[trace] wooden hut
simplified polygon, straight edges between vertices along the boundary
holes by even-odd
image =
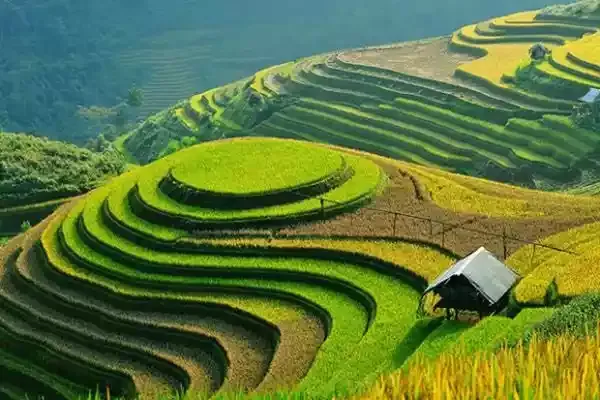
[[[590,108],[592,115],[593,121],[596,122],[600,121],[600,89],[596,88],[589,88],[588,92],[578,100],[585,104]]]
[[[457,262],[436,278],[423,292],[419,306],[419,311],[422,311],[422,302],[425,296],[431,292],[438,294],[442,298],[435,305],[433,309],[444,308],[448,317],[452,308],[457,316],[458,310],[466,310],[479,312],[479,316],[491,314],[500,310],[506,306],[509,292],[518,279],[518,275],[482,246],[475,251]]]

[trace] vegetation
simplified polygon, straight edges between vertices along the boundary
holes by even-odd
[[[404,7],[400,15],[396,1],[380,0],[378,7],[365,7],[357,2],[344,9],[312,0],[303,7],[283,9],[272,8],[264,1],[254,7],[242,6],[233,15],[229,4],[213,4],[202,8],[202,16],[198,19],[197,6],[186,0],[176,0],[168,6],[161,0],[147,0],[125,3],[114,0],[105,1],[88,7],[75,0],[47,0],[41,3],[30,0],[13,0],[0,3],[0,26],[4,27],[2,73],[0,81],[0,126],[9,131],[39,132],[52,138],[82,144],[98,134],[97,123],[77,117],[77,106],[111,106],[134,84],[145,93],[143,106],[136,112],[144,118],[176,103],[183,98],[250,74],[259,69],[308,54],[440,34],[468,21],[484,18],[487,14],[506,13],[521,7],[539,7],[546,3],[542,0],[527,0],[525,5],[514,0],[481,8],[464,5],[468,11],[458,12],[450,2],[441,9],[435,0],[418,7]],[[438,10],[439,17],[433,26],[420,11],[422,6]],[[297,34],[304,29],[307,17],[316,23],[310,41]],[[388,24],[390,15],[397,15],[396,24]],[[317,6],[321,10],[317,16],[312,12]]]
[[[487,55],[457,67],[453,84],[425,79],[413,75],[345,61],[346,53],[317,56],[261,70],[251,78],[197,95],[132,132],[123,146],[143,162],[148,162],[197,142],[236,136],[268,136],[296,138],[358,148],[386,156],[488,179],[544,189],[580,185],[588,172],[595,174],[598,165],[589,159],[595,157],[599,137],[592,124],[582,134],[574,135],[573,131],[584,118],[575,116],[576,126],[570,127],[567,117],[573,113],[574,100],[586,92],[585,80],[578,78],[565,79],[566,72],[549,73],[543,62],[525,64],[531,44],[547,38],[557,50],[563,43],[576,44],[573,36],[594,33],[595,29],[573,22],[565,27],[558,24],[537,22],[535,12],[525,12],[465,27],[453,35],[450,41],[452,49]],[[563,117],[560,130],[544,123],[545,115]],[[261,106],[249,107],[250,102]]]
[[[570,336],[581,337],[589,336],[597,333],[596,328],[600,319],[600,315],[598,309],[598,304],[600,296],[597,292],[590,292],[574,299],[564,306],[558,309],[550,316],[536,326],[534,332],[541,339],[551,339],[565,334]],[[525,337],[526,341],[531,338],[533,332],[529,332]]]
[[[576,338],[563,334],[549,341],[534,336],[527,346],[521,343],[513,348],[505,348],[496,353],[482,351],[472,354],[465,349],[460,355],[444,353],[434,362],[421,358],[408,369],[383,378],[366,394],[356,398],[373,399],[461,398],[470,399],[491,397],[522,398],[557,398],[564,399],[576,397],[590,399],[598,396],[598,379],[596,374],[589,372],[598,369],[597,360],[593,355],[599,349],[598,336],[582,338]],[[449,375],[446,371],[453,371]]]
[[[124,161],[118,152],[108,149],[102,153],[95,153],[72,145],[23,134],[0,133],[0,209],[10,207],[20,206],[73,196],[87,191],[103,183],[109,178],[122,172],[124,168]]]
[[[156,89],[134,86],[116,106],[80,107],[80,115],[110,125],[84,150],[14,134],[3,163],[7,184],[23,186],[22,195],[0,196],[1,235],[0,259],[0,398],[34,396],[61,399],[90,398],[131,400],[135,398],[444,398],[598,396],[595,359],[598,315],[598,198],[600,154],[600,135],[583,109],[572,109],[579,94],[599,78],[595,56],[587,56],[597,39],[597,22],[591,12],[577,17],[530,10],[461,27],[452,36],[373,49],[324,54],[266,68],[245,79],[193,95],[128,131],[129,111],[142,112],[156,106]],[[425,297],[425,318],[416,313],[424,288],[445,269],[481,245],[501,257],[521,277],[509,295],[509,307],[481,320],[469,315],[446,321],[433,308],[435,296]],[[553,50],[546,58],[531,63],[527,51],[540,40]],[[568,193],[541,192],[539,187]]]

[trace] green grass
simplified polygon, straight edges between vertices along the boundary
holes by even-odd
[[[311,137],[323,143],[328,143],[336,145],[368,151],[397,159],[414,162],[423,165],[434,166],[437,165],[412,152],[398,145],[383,144],[376,136],[360,135],[356,135],[354,132],[350,133],[346,130],[341,129],[305,118],[301,108],[289,107],[282,112],[276,114],[268,120],[268,124],[273,124],[278,129],[284,129],[286,134],[288,132],[304,137]],[[263,123],[254,129],[255,133],[260,135],[263,130]],[[266,132],[270,132],[267,127]]]
[[[536,141],[524,136],[523,133],[471,117],[458,114],[450,111],[409,100],[397,99],[395,102],[398,108],[407,108],[418,112],[433,119],[443,121],[471,131],[478,137],[499,146],[507,146],[525,153],[525,159],[538,161],[543,158],[543,149],[536,154],[538,147]],[[531,128],[529,133],[533,133],[536,128],[539,132],[537,138],[541,138],[559,151],[564,147],[569,148],[578,156],[593,149],[595,143],[600,140],[600,136],[583,132],[579,136],[567,135],[562,132],[554,132],[548,129],[544,129],[535,122],[516,118],[511,119],[513,126],[527,126]],[[562,121],[568,118],[556,116]]]
[[[327,112],[333,115],[342,115],[346,114],[349,118],[355,118],[372,126],[386,127],[391,132],[398,132],[407,137],[413,137],[420,140],[426,141],[438,147],[453,151],[455,154],[467,156],[487,155],[496,161],[501,165],[509,167],[515,166],[507,158],[493,155],[482,150],[457,137],[453,138],[439,133],[435,130],[412,123],[407,123],[401,118],[391,118],[381,115],[376,114],[379,109],[368,109],[371,112],[366,112],[366,108],[359,110],[355,108],[307,99],[300,104],[310,104],[313,109],[319,109]],[[378,106],[382,109],[393,109],[386,104]]]
[[[118,137],[113,143],[115,147],[124,157],[127,163],[135,165],[139,164],[139,162],[131,152],[127,149],[125,145],[125,141],[134,133],[130,132],[131,133],[124,134]]]
[[[376,107],[363,107],[360,111],[346,105],[337,105],[326,97],[330,86],[323,86],[321,92],[316,91],[293,107],[289,107],[269,120],[269,124],[284,129],[283,134],[291,130],[289,120],[286,125],[280,125],[281,116],[311,125],[305,130],[299,127],[297,133],[301,135],[309,133],[313,128],[321,128],[321,133],[334,130],[338,133],[332,137],[318,136],[319,140],[339,144],[347,144],[351,146],[406,160],[415,161],[413,157],[393,155],[389,149],[376,149],[377,142],[393,145],[395,139],[400,147],[408,148],[431,164],[445,168],[455,168],[461,164],[459,160],[452,162],[458,156],[466,155],[490,160],[505,168],[514,168],[516,164],[542,164],[554,169],[563,169],[590,149],[580,138],[553,132],[532,121],[513,119],[513,126],[527,126],[534,135],[533,140],[521,130],[516,131],[475,118],[418,101],[399,97],[393,102],[395,107],[386,104],[386,98],[380,98],[379,113]],[[361,72],[339,70],[336,76],[329,75],[339,67],[331,67],[327,64],[326,73],[315,81],[315,90],[320,85],[332,85],[336,82],[353,82],[349,89],[357,91],[367,84],[355,78],[348,81],[348,75],[365,76],[366,80],[376,79],[389,81],[391,85],[395,80],[374,75],[370,72]],[[427,144],[419,144],[418,149],[412,150],[413,143],[400,143],[397,132]],[[346,134],[353,136],[352,140],[345,141],[337,139]],[[364,139],[373,137],[375,144],[364,143]],[[438,158],[441,148],[447,160]],[[348,105],[356,101],[348,94]],[[370,95],[376,94],[370,89],[364,91]],[[392,140],[391,132],[397,133]],[[260,134],[260,127],[254,131]],[[371,132],[375,129],[382,129],[377,132]],[[388,131],[387,136],[381,131]]]
[[[436,357],[446,350],[455,343],[459,336],[471,326],[470,323],[452,320],[442,321],[442,324],[434,330],[411,356],[403,366],[408,366],[411,361],[419,357],[424,357],[429,360],[433,361]]]
[[[324,179],[343,167],[343,159],[340,153],[326,148],[307,143],[292,141],[287,142],[258,140],[254,141],[223,142],[201,146],[188,161],[184,160],[173,168],[172,175],[178,181],[192,188],[217,193],[244,196],[248,196],[284,190],[299,186],[308,185]]]
[[[123,191],[129,191],[137,182],[139,189],[139,198],[145,205],[164,213],[202,221],[224,223],[231,221],[259,220],[267,218],[301,216],[321,211],[321,201],[317,198],[310,198],[291,203],[260,208],[236,210],[225,210],[206,208],[201,208],[178,203],[157,189],[159,182],[167,173],[170,167],[194,159],[197,151],[205,146],[212,147],[216,141],[202,145],[182,150],[173,157],[167,157],[132,173],[119,177],[114,186],[120,195],[124,195]],[[345,160],[354,171],[352,178],[339,186],[327,192],[323,195],[327,200],[324,205],[326,211],[363,201],[373,195],[379,187],[383,178],[380,168],[370,160],[361,157],[350,155],[344,155]],[[112,204],[117,192],[109,197]],[[143,173],[144,179],[138,179]]]

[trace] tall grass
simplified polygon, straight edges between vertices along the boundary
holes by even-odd
[[[388,399],[511,399],[600,399],[600,378],[596,371],[600,370],[600,338],[597,334],[577,337],[568,334],[564,334],[548,340],[542,340],[534,335],[526,346],[521,341],[513,348],[503,347],[497,352],[480,352],[469,354],[467,348],[454,354],[443,353],[434,363],[419,355],[408,368],[381,378],[371,390],[355,399],[375,400]],[[600,322],[596,329],[600,334]]]

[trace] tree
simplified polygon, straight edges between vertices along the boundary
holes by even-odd
[[[122,131],[125,126],[127,122],[127,114],[124,108],[120,108],[117,112],[115,116],[114,123],[118,131]]]
[[[25,232],[29,230],[31,228],[31,224],[28,220],[24,220],[26,221],[23,221],[20,227],[21,231],[21,232]]]
[[[129,89],[127,98],[126,103],[131,107],[140,107],[143,103],[143,93],[141,89],[137,88],[135,86]]]

